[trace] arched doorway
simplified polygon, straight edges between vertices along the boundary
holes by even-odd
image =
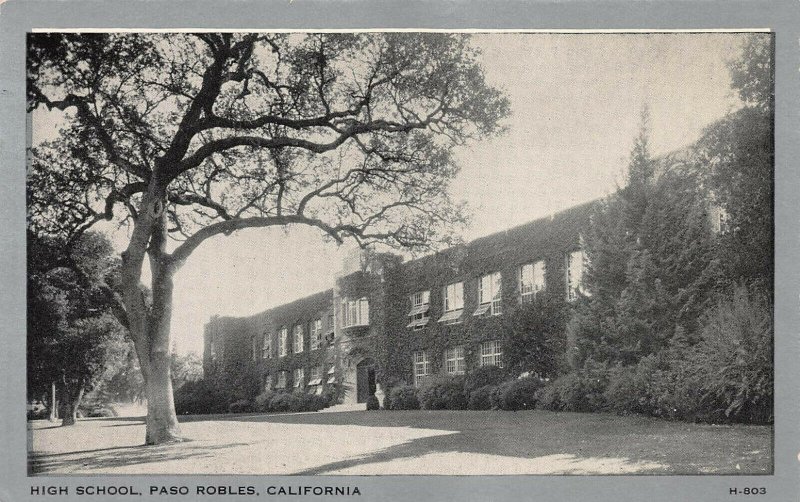
[[[375,369],[375,364],[373,358],[365,358],[356,365],[356,386],[357,402],[360,403],[366,402],[369,397],[374,394],[376,390]]]

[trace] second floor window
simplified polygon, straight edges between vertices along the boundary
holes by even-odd
[[[269,334],[265,332],[263,336],[261,351],[261,355],[262,359],[267,359],[271,357],[271,338]]]
[[[586,264],[586,256],[582,250],[576,250],[567,254],[565,258],[565,271],[567,291],[567,300],[570,301],[577,299],[579,293],[586,294],[584,287],[584,279]]]
[[[477,316],[486,314],[493,315],[499,315],[501,312],[501,293],[502,285],[500,271],[494,273],[485,275],[480,278],[478,286],[478,300],[479,306],[473,314]]]
[[[444,314],[439,320],[439,322],[450,324],[460,322],[464,307],[463,296],[463,282],[460,282],[451,284],[443,288],[443,306]]]
[[[429,319],[428,310],[429,312],[429,305],[430,291],[416,292],[410,296],[411,309],[408,314],[410,322],[407,327],[415,329],[421,329],[428,323]]]
[[[346,299],[342,303],[343,323],[343,327],[364,326],[369,325],[369,306],[368,299],[366,297],[355,300]]]
[[[530,302],[536,294],[544,290],[546,284],[545,282],[546,268],[544,260],[540,260],[533,263],[524,265],[519,269],[519,288],[522,302]]]
[[[303,327],[300,323],[294,327],[293,334],[293,353],[297,354],[303,352],[304,348],[304,338]]]
[[[278,350],[280,358],[288,354],[288,328],[284,326],[280,330],[278,340]]]
[[[322,342],[322,319],[316,319],[309,324],[310,328],[311,346],[312,350],[321,348]]]

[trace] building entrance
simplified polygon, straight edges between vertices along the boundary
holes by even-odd
[[[357,364],[356,369],[356,386],[357,402],[360,403],[366,402],[369,397],[374,394],[376,390],[375,371],[375,367],[374,360],[370,358],[366,358]]]

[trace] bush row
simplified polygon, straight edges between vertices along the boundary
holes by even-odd
[[[245,399],[236,399],[231,401],[228,393],[220,390],[210,382],[203,380],[194,382],[188,382],[175,392],[175,406],[177,414],[206,414],[227,413],[317,411],[336,403],[337,397],[333,391],[326,392],[320,395],[297,392],[276,391],[268,390],[251,400]]]

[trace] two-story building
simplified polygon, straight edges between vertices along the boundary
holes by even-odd
[[[571,301],[581,292],[585,261],[580,244],[581,231],[587,227],[593,203],[589,203],[405,263],[399,255],[361,251],[347,258],[331,289],[245,318],[215,317],[205,327],[204,369],[207,378],[223,378],[254,396],[265,388],[318,392],[330,385],[341,385],[345,403],[363,402],[383,384],[402,382],[419,385],[426,377],[437,374],[464,374],[481,365],[503,365],[501,317],[539,294],[561,295],[565,301]]]

